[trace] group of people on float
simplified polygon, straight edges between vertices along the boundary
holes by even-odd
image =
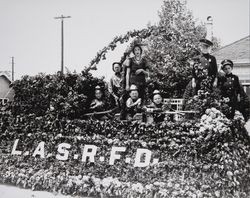
[[[167,108],[163,103],[163,99],[159,90],[154,90],[151,100],[151,104],[147,105],[145,104],[146,86],[147,78],[149,78],[149,65],[147,59],[142,55],[143,51],[141,45],[134,45],[132,52],[135,55],[126,59],[123,64],[116,62],[112,63],[112,67],[114,74],[111,78],[108,86],[109,91],[114,98],[117,106],[120,110],[120,119],[125,120],[123,119],[129,120],[133,119],[136,114],[143,112],[144,107],[162,110],[156,113],[152,113],[154,122],[161,122],[166,118],[163,112]],[[200,39],[200,54],[192,59],[193,70],[192,71],[192,79],[188,85],[184,94],[184,101],[193,96],[202,88],[202,82],[204,79],[208,79],[207,88],[212,89],[218,86],[221,90],[222,97],[229,97],[229,104],[232,109],[229,117],[233,118],[238,104],[241,87],[238,76],[232,74],[233,64],[232,60],[226,59],[221,62],[221,69],[226,73],[222,76],[219,76],[216,58],[210,54],[210,50],[213,43],[206,39]],[[103,111],[104,101],[102,99],[103,93],[100,87],[98,85],[95,90],[95,97],[90,106],[91,111]],[[249,115],[246,115],[246,112],[242,112],[245,119],[248,119]]]
[[[221,69],[224,73],[218,73],[218,70],[216,58],[210,54],[211,47],[214,46],[212,42],[206,39],[200,39],[200,54],[193,58],[192,66],[193,64],[192,76],[193,76],[191,81],[187,87],[183,97],[184,101],[196,94],[197,94],[198,90],[206,88],[206,90],[211,91],[216,88],[220,89],[220,93],[223,98],[229,98],[228,104],[230,108],[230,113],[226,116],[231,119],[234,118],[235,112],[237,109],[241,112],[246,122],[249,118],[250,108],[249,99],[243,89],[240,83],[238,76],[233,74],[232,72],[234,64],[232,60],[228,59],[224,59],[221,63]],[[243,106],[239,107],[240,102],[242,102]],[[204,85],[204,78],[206,83]]]

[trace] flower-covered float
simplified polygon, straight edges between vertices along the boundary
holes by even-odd
[[[27,76],[13,83],[15,94],[15,100],[1,107],[0,150],[0,183],[13,185],[34,190],[41,190],[75,196],[112,197],[250,197],[250,138],[244,126],[244,118],[238,112],[233,120],[226,119],[226,100],[220,100],[205,91],[201,91],[192,100],[196,101],[193,107],[199,110],[199,115],[192,119],[184,119],[178,122],[166,121],[159,124],[151,124],[135,122],[124,122],[114,119],[102,121],[83,118],[84,113],[91,97],[91,89],[103,81],[84,71],[81,75],[76,74],[58,75],[40,75],[32,77]],[[192,101],[188,101],[187,106],[191,107]]]

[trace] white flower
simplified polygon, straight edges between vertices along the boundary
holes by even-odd
[[[101,182],[101,183],[104,188],[108,188],[111,184],[113,180],[113,178],[111,177],[106,177],[108,178],[104,178]]]
[[[200,127],[199,132],[204,132],[206,129],[204,127]]]
[[[217,109],[213,107],[212,106],[211,111],[216,112],[217,110]]]
[[[142,147],[146,147],[147,145],[147,143],[143,141],[141,143]]]
[[[166,189],[160,189],[159,192],[160,195],[165,196],[169,195],[169,191]]]
[[[214,112],[210,114],[211,118],[214,119],[216,118],[216,112]]]
[[[231,100],[227,97],[222,99],[227,103]]]
[[[122,186],[122,184],[117,178],[113,180],[113,184],[118,188]]]
[[[75,137],[79,140],[83,139],[83,137],[81,136],[77,136]]]
[[[152,184],[147,184],[145,187],[145,189],[150,190],[154,187],[153,186]]]
[[[160,187],[164,187],[165,185],[165,183],[163,182],[154,182],[154,185]]]
[[[212,117],[208,116],[206,121],[209,122],[213,121],[212,120]]]
[[[202,115],[201,120],[201,121],[205,121],[207,119],[207,115],[206,114]]]
[[[57,138],[62,137],[62,134],[59,134],[55,137]]]
[[[112,139],[108,139],[108,144],[112,144],[113,142],[113,140]]]
[[[207,124],[207,129],[210,130],[211,130],[215,127],[213,125],[209,124],[208,126]]]
[[[87,176],[83,176],[82,179],[83,182],[88,181],[89,181],[89,178],[91,177]]]
[[[138,193],[142,193],[144,188],[143,189],[143,185],[140,183],[135,183],[137,184],[132,184],[132,190],[138,192]]]

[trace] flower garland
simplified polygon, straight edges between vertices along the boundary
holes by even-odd
[[[101,148],[97,155],[97,160],[101,156],[108,158],[110,147],[115,146],[125,146],[129,148],[127,153],[113,166],[108,165],[107,162],[85,163],[71,159],[65,162],[59,161],[52,157],[42,159],[29,156],[19,156],[1,155],[0,160],[0,183],[7,183],[35,190],[43,190],[73,195],[92,196],[100,196],[100,194],[108,196],[143,197],[157,196],[161,197],[202,196],[226,197],[233,194],[243,197],[249,195],[250,170],[249,161],[249,146],[243,132],[242,118],[238,115],[234,121],[227,120],[224,115],[215,108],[207,109],[201,120],[187,121],[180,123],[165,122],[160,125],[148,125],[136,123],[132,124],[117,121],[71,120],[65,119],[59,120],[49,117],[37,117],[23,116],[21,120],[16,120],[8,113],[1,117],[1,123],[13,123],[1,129],[0,147],[6,147],[5,153],[9,153],[11,142],[18,137],[22,143],[20,149],[29,150],[41,140],[45,141],[48,152],[53,152],[54,146],[62,142],[67,142],[73,145],[72,152],[80,152],[80,144],[95,144]],[[125,155],[133,158],[136,148],[146,148],[152,150],[154,156],[160,158],[160,163],[144,168],[136,168],[124,161]]]

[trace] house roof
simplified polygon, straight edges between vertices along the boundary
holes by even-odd
[[[11,81],[11,75],[9,71],[0,71],[0,76],[2,76],[6,78],[10,83]]]
[[[234,42],[219,49],[212,53],[216,58],[219,61],[226,59],[230,59],[231,60],[235,63],[241,63],[250,64],[250,35]]]

